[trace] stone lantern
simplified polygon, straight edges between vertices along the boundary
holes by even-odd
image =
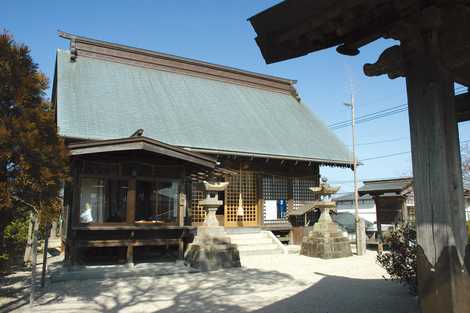
[[[334,221],[330,218],[330,210],[336,208],[336,203],[331,200],[331,195],[335,193],[339,190],[339,187],[334,187],[329,185],[326,178],[322,178],[322,182],[320,187],[313,187],[309,189],[313,192],[320,194],[320,201],[315,201],[312,206],[321,210],[321,214],[318,220],[314,225],[313,229],[308,235],[304,237],[302,241],[300,254],[312,257],[317,257],[326,259],[337,258],[352,256],[351,246],[348,238],[344,236],[342,231]]]
[[[203,224],[197,228],[197,234],[193,242],[189,246],[185,254],[185,264],[202,271],[207,271],[216,270],[221,268],[240,267],[240,263],[239,252],[236,245],[231,243],[229,238],[226,234],[223,226],[220,226],[216,216],[216,212],[219,206],[223,205],[223,201],[218,199],[218,192],[225,190],[229,183],[227,182],[215,183],[211,183],[204,181],[204,185],[206,192],[206,198],[198,203],[205,208],[207,213]]]

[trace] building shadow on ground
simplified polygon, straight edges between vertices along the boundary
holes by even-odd
[[[121,279],[90,280],[56,283],[49,286],[40,300],[36,309],[40,312],[133,312],[184,313],[196,312],[205,313],[217,312],[224,313],[232,312],[275,313],[411,313],[418,312],[416,298],[408,294],[406,288],[382,279],[355,279],[316,273],[323,276],[316,284],[308,286],[287,274],[274,271],[264,271],[256,269],[239,268],[241,269],[230,269],[208,273],[178,274],[166,276],[140,277]],[[282,298],[285,292],[285,299],[272,303],[271,293],[276,293],[277,297]],[[291,290],[302,290],[295,293]]]
[[[158,312],[162,313],[205,312],[248,312],[240,306],[235,304],[237,298],[243,299],[249,297],[262,287],[281,284],[286,285],[296,283],[290,275],[274,271],[263,271],[255,269],[238,268],[222,270],[208,273],[178,274],[162,276],[117,279],[72,281],[56,283],[50,285],[39,300],[36,309],[40,312],[105,312],[109,313],[127,310],[134,312]],[[230,304],[226,300],[229,296],[231,299]],[[258,307],[263,304],[259,302]]]
[[[260,309],[251,311],[253,313],[283,313],[287,312],[292,313],[418,313],[417,297],[409,294],[405,286],[397,286],[398,282],[386,281],[383,279],[355,279],[344,277],[315,273],[324,277],[315,284],[292,296],[264,307]]]

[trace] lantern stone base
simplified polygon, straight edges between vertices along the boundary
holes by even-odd
[[[339,258],[352,256],[351,246],[349,240],[338,227],[336,223],[332,221],[329,215],[329,209],[325,208],[322,208],[322,213],[317,223],[315,224],[313,229],[302,241],[300,254],[305,256],[316,257],[326,259]]]
[[[217,238],[218,237],[201,236],[200,238],[196,237],[194,243],[190,244],[185,254],[185,264],[202,271],[211,271],[223,268],[241,267],[239,252],[236,245],[230,243],[230,239],[225,237]]]
[[[348,238],[344,237],[341,232],[325,234],[312,232],[308,236],[303,238],[300,254],[305,256],[316,257],[324,259],[329,259],[347,257],[352,255],[351,247]]]
[[[217,192],[225,190],[229,182],[219,183],[210,183],[204,182],[207,193],[207,197],[203,200],[199,201],[199,204],[207,209],[207,214],[205,219],[203,225],[198,227],[196,236],[193,243],[190,244],[184,256],[185,264],[202,271],[212,271],[222,268],[241,267],[239,252],[236,245],[232,244],[229,237],[225,233],[224,227],[220,226],[216,217],[216,212],[219,206],[223,205],[223,201],[218,200]]]

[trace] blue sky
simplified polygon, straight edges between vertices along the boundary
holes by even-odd
[[[349,100],[351,80],[356,94],[357,115],[363,115],[406,103],[406,91],[404,79],[391,80],[386,77],[367,78],[362,71],[363,64],[375,61],[382,50],[394,43],[390,41],[380,40],[362,49],[360,56],[350,57],[337,54],[334,48],[276,64],[266,65],[254,40],[255,33],[246,19],[280,1],[269,0],[258,1],[248,0],[226,1],[206,0],[180,1],[176,0],[160,1],[143,0],[139,1],[35,1],[3,0],[0,12],[0,27],[10,31],[18,42],[23,42],[31,48],[33,58],[43,72],[52,79],[56,48],[68,48],[68,41],[56,36],[59,30],[99,39],[239,68],[298,80],[296,87],[302,99],[327,125],[350,118],[350,112],[342,103]],[[358,157],[361,160],[410,150],[408,117],[406,111],[398,114],[361,124],[357,126]],[[365,161],[358,171],[359,179],[394,177],[411,174],[411,157],[409,153],[392,157]],[[341,183],[343,192],[352,190],[352,171],[343,169],[323,167],[320,171],[333,183]],[[349,127],[334,131],[345,144],[351,145],[351,132]],[[459,125],[461,141],[470,139],[470,123]],[[376,141],[388,141],[383,144]]]

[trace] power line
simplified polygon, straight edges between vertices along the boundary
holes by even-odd
[[[404,105],[399,105],[382,110],[367,114],[356,118],[355,120],[357,124],[358,124],[389,116],[407,111],[408,104],[402,104]],[[343,128],[351,125],[351,120],[347,120],[343,121],[337,122],[330,125],[328,127],[334,130]],[[453,90],[456,95],[468,92],[468,88],[464,86],[459,86]]]
[[[406,103],[405,105],[401,105],[395,106],[385,109],[371,113],[361,116],[356,118],[356,122],[357,121],[364,118],[372,117],[375,115],[388,112],[389,111],[391,111],[406,106]],[[329,125],[329,127],[335,127],[342,124],[347,123],[351,124],[351,120],[349,119],[347,120],[346,120],[334,123]]]
[[[356,144],[356,146],[362,146],[379,144],[393,142],[407,140],[410,138],[408,137],[398,137],[400,138],[387,139],[378,141],[374,141],[362,143]],[[470,138],[466,140],[460,141],[460,144],[470,142]],[[350,146],[352,145],[348,145],[346,146]]]
[[[386,139],[387,140],[374,141],[362,143],[356,144],[356,146],[362,146],[378,144],[386,143],[391,142],[401,141],[409,139],[408,137],[398,137],[400,138]],[[352,145],[347,145],[350,146]]]
[[[388,116],[406,111],[407,111],[407,104],[391,107],[386,109],[371,113],[361,116],[355,119],[355,122],[359,124],[365,122]],[[334,123],[330,125],[329,124],[329,128],[334,129],[338,129],[350,126],[351,124],[351,120],[344,120],[346,121],[342,121]]]
[[[401,152],[390,154],[384,155],[373,157],[362,159],[361,160],[361,161],[365,161],[378,159],[391,157],[401,155],[408,154],[412,152],[410,151],[404,151],[406,152]]]
[[[408,154],[412,152],[410,151],[403,151],[405,152],[401,152],[390,154],[377,156],[363,159],[359,160],[361,161],[365,161],[379,159],[385,158],[392,157],[400,155]],[[470,139],[462,141],[460,141],[460,144],[468,142],[470,142]]]

